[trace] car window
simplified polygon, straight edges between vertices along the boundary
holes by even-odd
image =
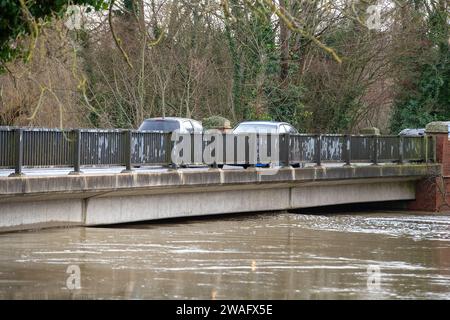
[[[288,131],[287,127],[283,124],[281,124],[279,130],[279,134],[284,134],[288,132]]]
[[[276,125],[268,124],[261,124],[246,123],[238,125],[233,131],[235,133],[245,133],[264,132],[276,132],[277,127]]]
[[[191,121],[191,122],[195,132],[197,133],[201,133],[203,131],[203,127],[202,126],[198,121],[192,120]]]
[[[183,122],[183,128],[189,133],[194,133],[194,128],[191,122],[192,121],[186,120],[184,121]]]
[[[170,132],[180,129],[178,121],[172,120],[159,119],[155,119],[153,120],[145,120],[141,125],[138,130],[145,131],[157,131]]]
[[[290,125],[285,125],[287,129],[287,132],[291,134],[297,134],[298,132],[295,128]]]

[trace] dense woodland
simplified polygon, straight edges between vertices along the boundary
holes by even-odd
[[[432,120],[450,120],[450,4],[448,0],[249,0],[125,0],[121,1],[83,0],[69,1],[1,0],[0,8],[0,125],[22,125],[56,127],[136,128],[144,118],[158,116],[183,116],[200,120],[213,115],[220,115],[236,123],[242,120],[259,119],[288,121],[304,132],[355,133],[362,127],[377,126],[385,133],[397,133],[401,128],[422,127]]]

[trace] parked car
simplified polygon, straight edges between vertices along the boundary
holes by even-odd
[[[289,133],[292,134],[298,134],[298,132],[293,126],[288,123],[284,122],[264,121],[246,121],[241,123],[233,129],[233,133],[237,134],[242,133],[250,133],[263,132],[281,134]]]
[[[202,124],[198,121],[191,119],[187,118],[171,117],[159,117],[157,118],[150,118],[143,121],[138,130],[141,131],[156,131],[166,133],[170,133],[174,132],[178,130],[178,134],[183,134],[202,133],[203,129]],[[185,168],[189,165],[182,164],[181,167]]]
[[[169,132],[173,132],[177,130],[182,134],[193,133],[202,133],[203,129],[202,124],[198,121],[192,119],[175,117],[160,117],[158,118],[150,118],[143,121],[138,130],[141,131],[152,131]]]
[[[404,129],[398,134],[401,136],[421,136],[425,135],[425,129],[423,128],[415,129],[411,129],[407,128],[409,129]]]
[[[288,123],[284,122],[266,121],[245,121],[236,126],[233,130],[233,134],[263,133],[280,134],[298,134],[299,132],[293,126]],[[267,163],[261,163],[259,152],[260,148],[259,149],[260,143],[268,143],[263,140],[259,140],[257,146],[257,160],[256,167],[267,167],[271,165]],[[296,163],[292,166],[297,167],[301,164]],[[248,165],[244,165],[244,168],[248,167]]]

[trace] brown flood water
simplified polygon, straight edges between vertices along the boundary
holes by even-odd
[[[380,212],[324,215],[305,215],[285,213],[243,215],[148,224],[123,225],[112,228],[84,228],[56,229],[4,234],[0,234],[0,299],[184,299],[411,299],[450,299],[450,216],[415,214],[408,212]],[[68,271],[79,268],[80,274],[68,275]]]

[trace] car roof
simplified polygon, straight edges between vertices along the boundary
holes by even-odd
[[[409,135],[407,134],[414,135],[424,135],[426,129],[424,128],[407,128],[400,131],[399,135]]]
[[[200,121],[189,118],[175,117],[156,117],[154,118],[148,118],[143,121],[161,120],[181,121],[193,121],[200,122]]]
[[[285,122],[269,121],[245,121],[240,123],[237,125],[246,124],[253,124],[270,125],[276,125],[285,124],[289,125],[289,124]]]
[[[401,130],[403,131],[423,131],[426,129],[424,128],[407,128],[405,129]]]

